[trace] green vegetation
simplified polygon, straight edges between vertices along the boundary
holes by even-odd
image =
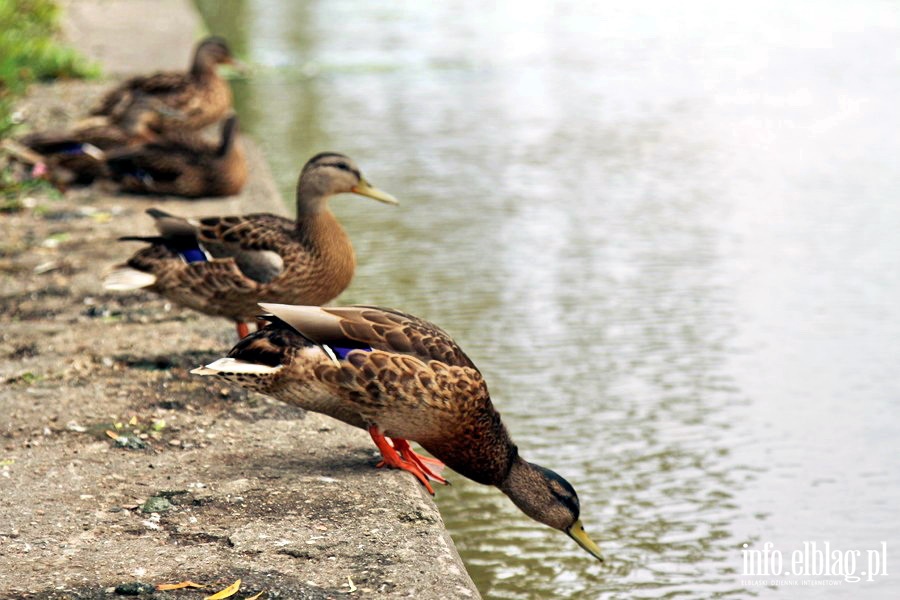
[[[16,97],[24,93],[30,82],[58,78],[91,78],[99,75],[98,67],[89,63],[72,49],[60,45],[56,38],[60,10],[55,0],[0,0],[0,138],[6,137],[15,124],[12,113],[12,108]]]
[[[53,200],[61,196],[59,191],[47,181],[42,179],[30,179],[20,180],[15,177],[11,169],[7,167],[0,167],[0,214],[18,212],[24,209],[23,198],[30,193],[40,191]],[[4,137],[0,133],[0,138]]]

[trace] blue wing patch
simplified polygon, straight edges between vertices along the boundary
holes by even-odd
[[[346,360],[347,355],[354,350],[361,350],[369,352],[373,349],[366,344],[360,343],[355,343],[349,340],[343,341],[341,346],[330,344],[328,346],[339,360]]]
[[[186,263],[202,262],[206,262],[210,259],[201,247],[194,248],[182,249],[178,251],[179,255],[184,259]]]

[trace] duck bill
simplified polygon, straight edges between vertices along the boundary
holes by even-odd
[[[221,63],[220,69],[220,73],[227,78],[248,76],[251,72],[250,66],[236,58],[231,57]]]
[[[605,561],[600,549],[597,545],[586,533],[580,520],[577,520],[566,532],[580,547],[602,562]]]
[[[364,196],[369,197],[384,203],[395,205],[399,204],[399,201],[391,195],[371,185],[364,179],[360,179],[359,183],[351,189],[353,193]]]

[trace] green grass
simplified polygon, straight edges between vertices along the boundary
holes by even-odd
[[[61,78],[91,78],[99,76],[99,67],[88,62],[75,51],[60,44],[57,37],[60,10],[55,0],[0,0],[0,138],[7,137],[15,124],[12,111],[16,98],[23,94],[31,82]]]
[[[28,179],[21,181],[14,177],[9,168],[0,168],[0,216],[5,213],[14,213],[25,209],[23,198],[31,193],[39,192],[49,199],[57,199],[61,197],[59,191],[48,181],[41,179]]]

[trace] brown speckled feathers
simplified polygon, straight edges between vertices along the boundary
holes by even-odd
[[[135,111],[153,111],[161,117],[153,126],[159,131],[169,131],[175,129],[199,129],[219,120],[231,109],[232,96],[229,84],[216,73],[217,64],[234,62],[227,44],[221,38],[209,37],[200,42],[196,49],[190,70],[186,72],[161,72],[146,76],[138,76],[127,80],[106,94],[97,106],[91,111],[93,115],[106,116],[114,123],[121,123],[133,118]]]
[[[220,141],[212,142],[196,133],[188,131],[172,132],[155,141],[138,146],[116,149],[106,153],[106,163],[111,177],[120,184],[121,190],[133,193],[176,195],[190,198],[226,196],[239,193],[246,181],[248,173],[246,159],[238,135],[237,117],[233,115],[223,122]]]
[[[327,308],[307,307],[280,307],[271,325],[240,342],[229,354],[230,358],[272,366],[285,365],[285,369],[256,383],[241,382],[258,390],[340,419],[359,427],[375,424],[389,436],[415,440],[450,467],[479,483],[497,485],[505,477],[517,452],[491,402],[484,379],[471,361],[447,333],[427,321],[393,310],[360,306]],[[310,406],[300,394],[290,389],[290,381],[315,379],[333,398],[334,407],[324,409],[319,401]],[[335,362],[318,344],[347,351],[345,359]]]
[[[262,300],[281,302],[301,300],[316,303],[328,302],[342,291],[351,279],[355,262],[349,240],[331,213],[321,216],[326,223],[300,224],[282,217],[268,214],[204,218],[195,226],[184,220],[180,221],[192,229],[194,245],[202,245],[212,260],[187,263],[182,259],[177,238],[161,227],[161,238],[146,239],[153,244],[137,253],[126,263],[131,268],[155,275],[156,281],[150,289],[183,305],[208,314],[227,317],[237,321],[252,320],[259,311],[258,302]],[[308,237],[304,224],[320,230],[332,229],[326,243],[331,246],[344,241],[346,247],[336,255],[310,253],[302,241]],[[157,210],[153,215],[177,218]]]
[[[348,157],[335,153],[320,153],[307,162],[297,183],[297,221],[270,214],[207,217],[193,223],[155,209],[149,211],[161,235],[152,237],[127,237],[122,239],[148,242],[151,246],[139,251],[126,263],[111,273],[106,282],[107,289],[147,288],[183,305],[208,314],[230,318],[238,323],[240,336],[246,335],[241,326],[259,313],[258,301],[298,304],[326,304],[336,297],[350,284],[355,268],[355,255],[349,237],[328,207],[328,198],[339,193],[355,193],[395,205],[396,199],[368,184]]]
[[[425,320],[398,311],[366,306],[328,308],[264,303],[270,325],[240,341],[226,357],[191,372],[201,375],[215,375],[311,411],[323,413],[368,431],[383,457],[382,463],[414,474],[430,493],[435,493],[428,480],[447,482],[430,467],[446,465],[474,481],[500,488],[527,516],[566,533],[595,558],[603,560],[599,547],[589,538],[580,520],[580,505],[575,488],[558,473],[522,459],[492,403],[486,383],[477,368],[447,333]],[[408,439],[419,443],[436,458],[418,456],[409,446]]]
[[[304,334],[319,342],[326,343],[351,341],[367,345],[372,348],[400,354],[406,354],[426,361],[435,360],[450,366],[475,367],[472,362],[447,333],[432,323],[396,310],[367,306],[322,308],[322,312],[334,318],[328,319],[314,319],[307,317],[297,325]]]
[[[97,178],[106,178],[110,173],[105,159],[110,151],[138,146],[158,139],[158,135],[151,127],[157,116],[149,111],[132,115],[124,123],[112,124],[105,119],[90,119],[66,130],[47,130],[32,132],[19,140],[22,144],[40,154],[49,172],[49,179],[58,184],[89,184]]]

